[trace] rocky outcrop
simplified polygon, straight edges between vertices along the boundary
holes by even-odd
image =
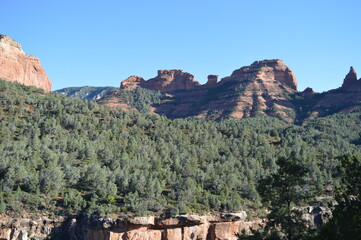
[[[303,217],[311,226],[318,227],[319,227],[328,222],[332,217],[332,212],[329,208],[323,207],[308,207],[308,213],[304,214],[303,213]]]
[[[141,217],[127,219],[103,219],[91,220],[79,218],[79,219],[74,218],[65,220],[64,218],[50,219],[44,217],[37,220],[4,218],[0,223],[0,239],[15,240],[20,240],[35,239],[49,237],[60,239],[81,240],[85,239],[90,240],[121,240],[125,239],[130,240],[189,240],[193,239],[206,240],[220,240],[235,239],[235,233],[240,232],[243,230],[249,231],[250,228],[256,228],[263,222],[260,220],[255,220],[248,223],[245,219],[246,215],[244,211],[239,213],[211,216],[185,215],[169,218]]]
[[[250,222],[244,220],[236,219],[230,220],[224,219],[219,216],[182,215],[177,217],[162,219],[164,218],[145,217],[127,220],[119,220],[115,221],[107,219],[101,221],[108,223],[96,224],[101,227],[94,227],[90,229],[87,234],[86,239],[93,240],[119,240],[123,239],[134,240],[190,240],[194,239],[205,240],[219,240],[236,239],[235,233],[240,232],[244,229],[249,232],[250,227],[257,228],[262,222],[261,220],[257,220]],[[244,216],[245,213],[239,213],[238,215]]]
[[[346,76],[342,85],[342,89],[343,88],[351,87],[358,83],[357,76],[357,75],[353,67],[351,65],[349,73]]]
[[[167,92],[181,90],[189,90],[196,89],[201,84],[196,81],[193,75],[182,70],[158,70],[158,75],[154,78],[152,78],[138,85],[151,90],[158,90],[162,92]]]
[[[5,35],[0,34],[0,78],[6,80],[14,82],[18,82],[25,85],[38,87],[43,89],[47,92],[51,92],[51,86],[52,84],[47,75],[45,71],[41,65],[39,59],[33,56],[27,54],[22,50],[21,45],[11,38]]]
[[[145,82],[146,81],[142,78],[138,76],[132,75],[134,76],[131,76],[121,82],[120,89],[127,90],[132,90],[137,87],[141,84]]]
[[[231,76],[223,78],[218,82],[218,75],[209,75],[207,83],[201,86],[195,79],[193,75],[179,70],[159,70],[157,77],[144,81],[141,77],[132,76],[125,80],[121,84],[121,90],[129,90],[139,87],[160,91],[164,94],[160,104],[153,105],[153,112],[172,118],[180,118],[192,116],[214,119],[251,117],[260,114],[265,114],[279,117],[287,121],[293,121],[294,111],[294,107],[288,96],[297,92],[297,82],[295,77],[291,70],[284,64],[282,60],[274,59],[270,60],[256,61],[249,66],[243,67],[234,71]]]
[[[13,218],[4,215],[0,215],[0,240],[18,240],[39,239],[43,239],[51,235],[54,229],[59,228],[62,226],[65,220],[63,217],[60,217],[51,219],[47,217],[42,217],[34,219],[26,218]]]
[[[210,87],[215,86],[217,84],[218,80],[218,75],[208,75],[208,80],[206,84],[205,85],[205,86]]]
[[[89,219],[80,217],[74,218],[70,217],[66,219],[65,217],[50,218],[46,217],[14,218],[0,214],[0,239],[13,240],[44,239],[94,240],[191,240],[195,239],[200,240],[225,240],[236,239],[235,233],[239,233],[243,231],[249,232],[251,228],[256,229],[265,224],[265,220],[257,219],[248,222],[246,212],[242,211],[237,213],[220,213],[217,215],[183,215],[166,218],[150,216],[148,217],[135,217],[127,219],[120,218],[116,219],[107,218]],[[307,220],[310,226],[320,227],[332,217],[332,213],[329,208],[308,206],[299,208],[303,213],[303,219]]]
[[[236,79],[240,81],[245,80],[259,80],[267,82],[276,81],[289,87],[294,90],[297,90],[297,82],[295,77],[292,71],[286,66],[282,60],[278,59],[273,59],[269,60],[256,61],[249,66],[246,66],[234,71],[230,77],[227,77],[221,80],[224,81],[231,81]]]
[[[295,107],[288,97],[289,96],[297,92],[297,82],[291,70],[284,64],[282,60],[276,59],[270,60],[256,61],[249,66],[243,67],[234,71],[231,76],[223,78],[219,83],[219,88],[223,88],[227,87],[229,92],[234,89],[236,98],[233,98],[234,106],[229,115],[232,118],[237,118],[252,117],[256,115],[267,115],[276,116],[286,121],[292,122],[293,120]]]
[[[361,81],[357,80],[357,76],[356,72],[353,67],[350,67],[350,70],[346,76],[341,87],[336,89],[330,90],[326,92],[319,94],[312,94],[312,97],[310,99],[313,105],[309,110],[311,113],[309,119],[313,119],[317,117],[321,117],[329,115],[334,113],[347,112],[361,112]]]

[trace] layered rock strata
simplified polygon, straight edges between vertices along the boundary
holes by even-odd
[[[79,240],[87,239],[88,240],[189,240],[193,239],[206,240],[220,240],[235,239],[235,233],[242,231],[244,228],[247,232],[250,227],[257,228],[263,221],[257,220],[250,222],[245,221],[246,215],[244,211],[239,213],[222,215],[218,216],[209,216],[187,215],[170,218],[138,217],[127,220],[123,219],[99,219],[95,220],[79,219],[71,219],[65,220],[62,218],[55,219],[41,218],[37,220],[23,219],[5,219],[0,222],[0,239],[15,240],[23,240],[33,238],[57,237],[62,239]]]
[[[197,88],[200,84],[195,79],[193,75],[182,70],[158,70],[157,76],[146,81],[142,78],[138,76],[131,76],[124,80],[120,85],[120,89],[131,90],[139,86],[145,88],[152,90],[157,90],[163,92],[173,91],[180,90],[189,90]]]
[[[49,79],[38,58],[27,54],[22,50],[21,45],[11,38],[5,35],[0,34],[0,78],[6,80],[13,82],[18,82],[25,85],[38,87],[43,89],[47,92],[51,92],[51,87],[52,83]]]
[[[256,61],[249,66],[243,67],[234,71],[231,76],[223,78],[218,82],[218,75],[209,75],[207,83],[202,85],[197,82],[192,74],[179,70],[159,70],[157,77],[146,80],[137,76],[132,76],[128,78],[121,83],[120,91],[129,90],[139,87],[160,91],[164,94],[160,104],[153,106],[153,112],[172,118],[180,118],[192,116],[215,119],[228,118],[237,118],[250,117],[260,114],[273,115],[288,121],[292,121],[292,114],[294,107],[292,102],[286,97],[297,92],[297,81],[292,71],[279,58],[270,60]],[[116,106],[112,102],[110,105]]]

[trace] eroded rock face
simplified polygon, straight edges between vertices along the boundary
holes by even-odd
[[[132,75],[134,76],[131,76],[121,82],[120,89],[128,90],[132,90],[139,86],[141,84],[145,82],[146,81],[142,78],[138,76]]]
[[[234,88],[235,94],[235,98],[231,101],[235,103],[229,116],[233,118],[239,118],[252,117],[256,115],[267,115],[276,116],[286,121],[292,122],[293,120],[295,106],[287,97],[297,92],[297,82],[291,70],[284,64],[282,60],[275,59],[271,60],[256,61],[249,66],[243,67],[234,71],[231,76],[223,78],[218,84],[220,88],[228,87],[228,92]]]
[[[189,90],[197,88],[197,87],[201,85],[195,80],[193,75],[182,70],[160,70],[159,69],[158,74],[155,78],[150,79],[141,85],[142,87],[153,90],[158,90],[162,92],[181,90]]]
[[[51,86],[52,84],[47,75],[45,71],[41,65],[39,59],[33,56],[27,54],[22,50],[21,45],[11,38],[5,35],[0,34],[0,78],[13,82],[18,82],[25,85],[38,87],[43,89],[47,92],[51,92]]]
[[[231,76],[221,80],[225,81],[234,80],[234,79],[241,80],[249,80],[251,79],[265,81],[263,82],[277,81],[281,83],[286,85],[294,90],[297,90],[297,81],[292,71],[286,66],[282,60],[278,59],[268,60],[256,61],[249,66],[243,67],[234,71]]]
[[[56,219],[51,219],[43,218],[36,220],[4,218],[0,223],[0,239],[15,240],[22,240],[52,237],[59,239],[82,240],[146,240],[219,240],[236,239],[235,234],[243,230],[249,231],[250,227],[257,228],[263,221],[257,220],[250,222],[239,219],[245,217],[245,213],[241,212],[227,215],[211,216],[185,215],[165,219],[152,217],[140,217],[127,220],[121,219],[99,219],[95,220],[79,219],[70,219],[66,220],[62,218]]]
[[[146,81],[142,78],[137,76],[131,76],[123,81],[122,81],[120,89],[131,90],[139,86],[145,88],[152,90],[158,90],[162,92],[167,92],[181,90],[189,90],[197,88],[200,84],[195,80],[193,75],[182,70],[158,70],[158,75],[154,78],[152,78]]]
[[[223,78],[218,82],[218,75],[209,75],[207,83],[202,85],[195,81],[194,76],[181,70],[159,70],[157,77],[144,81],[131,77],[122,82],[122,89],[134,89],[133,86],[137,86],[153,90],[158,90],[164,93],[161,103],[153,107],[152,112],[164,115],[170,118],[181,118],[190,116],[204,118],[216,119],[229,118],[239,118],[252,117],[258,114],[276,116],[291,123],[294,119],[295,107],[288,97],[297,92],[297,81],[292,71],[279,59],[257,61],[248,66],[243,67],[234,71],[231,76]],[[129,83],[133,88],[126,88]]]

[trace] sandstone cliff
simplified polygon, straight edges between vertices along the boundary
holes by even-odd
[[[142,78],[137,76],[131,76],[122,82],[120,88],[122,89],[131,90],[138,86],[141,87],[152,90],[157,90],[162,92],[166,92],[180,90],[189,90],[197,88],[200,84],[195,80],[193,75],[183,71],[184,70],[159,70],[157,76],[146,81]]]
[[[128,219],[119,218],[115,219],[108,218],[90,219],[80,217],[74,218],[71,217],[67,218],[62,217],[50,218],[46,217],[18,218],[13,218],[4,215],[0,215],[0,239],[13,240],[45,239],[94,240],[190,240],[194,239],[203,240],[227,240],[236,239],[235,234],[244,230],[248,232],[250,228],[258,229],[259,225],[263,225],[264,221],[260,219],[255,219],[251,221],[246,220],[247,215],[244,211],[237,213],[225,213],[214,216],[206,215],[201,216],[197,215],[182,215],[174,217],[165,218],[157,217],[136,217]],[[331,216],[330,209],[321,207],[307,207],[307,211],[303,214],[303,218],[309,222],[312,226],[320,226],[327,221]]]
[[[47,75],[45,71],[41,65],[39,59],[33,56],[27,54],[22,50],[21,45],[11,38],[5,35],[0,34],[0,78],[6,80],[14,82],[18,82],[25,85],[38,87],[43,89],[47,92],[51,92],[51,86],[52,84]]]
[[[233,214],[225,214],[217,216],[209,216],[187,215],[170,218],[143,217],[139,217],[128,219],[99,219],[91,220],[83,218],[73,218],[65,219],[62,217],[51,219],[44,217],[36,219],[21,218],[17,219],[4,217],[0,222],[0,239],[15,240],[22,240],[43,238],[50,237],[58,239],[85,240],[121,240],[125,239],[132,240],[189,240],[193,239],[206,240],[220,240],[235,239],[235,233],[242,231],[244,228],[247,232],[250,227],[257,228],[263,221],[255,220],[250,222],[244,221],[247,215],[243,212]]]
[[[159,70],[157,77],[146,80],[137,76],[132,76],[121,82],[120,91],[128,90],[132,90],[139,87],[162,92],[163,96],[160,104],[152,106],[152,111],[156,113],[164,115],[170,118],[179,118],[193,116],[214,119],[251,117],[259,114],[276,116],[287,121],[293,121],[294,109],[292,102],[288,100],[287,96],[297,91],[297,81],[291,70],[282,61],[277,59],[269,60],[257,61],[249,66],[243,67],[234,71],[231,76],[223,78],[218,82],[218,75],[209,75],[207,83],[202,85],[197,82],[192,74],[179,70]],[[127,109],[122,102],[113,95],[110,102],[102,101],[102,103],[112,106],[122,106],[123,109]]]

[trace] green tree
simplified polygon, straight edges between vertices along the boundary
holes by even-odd
[[[336,240],[341,239],[346,240],[359,239],[361,235],[361,165],[361,161],[359,157],[343,157],[339,169],[341,180],[341,186],[337,189],[337,193],[335,198],[338,204],[334,208],[332,213],[333,217],[327,224],[320,229],[320,233],[317,239],[326,240]]]
[[[5,203],[3,198],[1,195],[0,202],[0,214],[4,214],[6,211],[6,203]]]
[[[260,180],[258,186],[258,190],[263,204],[270,211],[267,215],[267,222],[264,228],[253,232],[254,236],[248,236],[245,234],[239,235],[239,239],[268,239],[282,239],[291,240],[304,239],[308,234],[308,228],[306,220],[302,219],[302,212],[298,207],[312,198],[312,192],[306,180],[308,170],[293,157],[286,158],[281,156],[276,162],[279,167],[279,171]]]
[[[86,202],[82,197],[80,193],[75,189],[68,189],[66,193],[65,191],[64,198],[64,205],[67,207],[76,211],[80,211],[81,210],[86,206]]]

